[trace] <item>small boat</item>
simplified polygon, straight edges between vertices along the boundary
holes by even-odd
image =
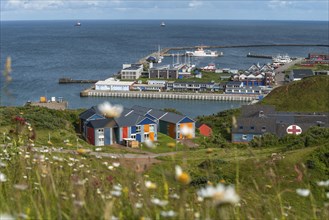
[[[81,26],[81,23],[79,21],[73,26]]]
[[[166,26],[164,22],[163,21],[160,25],[161,27],[165,27]]]

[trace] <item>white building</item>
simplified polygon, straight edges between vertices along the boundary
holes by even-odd
[[[95,85],[95,90],[99,90],[116,91],[130,91],[131,86],[135,83],[134,82],[130,82],[124,81],[115,80],[114,78],[109,78],[104,81],[98,81]]]
[[[121,71],[121,79],[132,79],[130,80],[138,79],[141,75],[143,71],[143,65],[141,64],[123,64],[123,67]]]

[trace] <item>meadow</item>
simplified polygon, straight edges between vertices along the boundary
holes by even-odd
[[[145,145],[141,151],[108,146],[97,149],[81,139],[77,133],[77,118],[79,110],[58,111],[35,107],[0,107],[1,134],[0,161],[0,219],[7,219],[327,219],[329,202],[329,159],[328,130],[317,130],[307,135],[319,134],[315,138],[322,141],[314,141],[310,144],[294,148],[285,146],[284,142],[276,146],[265,145],[263,141],[259,147],[248,145],[233,145],[229,143],[221,147],[207,146],[207,140],[199,147],[191,148],[181,145],[176,147],[176,142],[168,137],[163,137],[150,150]],[[126,152],[143,160],[125,157]],[[146,168],[144,162],[150,160]]]

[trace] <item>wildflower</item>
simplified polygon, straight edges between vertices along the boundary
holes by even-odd
[[[77,149],[77,153],[80,154],[86,154],[90,152],[90,150],[81,148],[79,149]]]
[[[310,190],[308,189],[302,189],[298,188],[300,189],[296,189],[296,193],[301,196],[305,197],[309,196],[310,192]]]
[[[113,170],[114,168],[114,167],[110,165],[111,166],[108,166],[109,171],[110,170]]]
[[[168,203],[168,201],[166,200],[161,200],[157,198],[153,198],[152,200],[151,198],[151,202],[156,205],[159,206],[161,206],[162,207],[167,205]]]
[[[112,193],[110,194],[116,197],[120,197],[122,193],[120,192],[122,191],[113,191],[109,192]]]
[[[186,126],[182,126],[180,130],[180,132],[183,136],[187,137],[185,136],[189,136],[193,134],[193,129]]]
[[[145,143],[146,147],[151,148],[152,149],[156,147],[153,142],[149,139],[146,139],[144,143]]]
[[[213,149],[211,148],[207,148],[206,153],[210,154],[211,153],[213,152]]]
[[[74,205],[82,207],[85,203],[84,201],[75,200],[73,203]]]
[[[29,187],[28,186],[23,184],[15,184],[13,187],[16,189],[24,191],[25,190]]]
[[[7,180],[6,175],[0,172],[0,182],[6,182]]]
[[[143,207],[143,204],[139,202],[135,203],[135,208],[137,208],[138,209]]]
[[[176,164],[175,170],[175,174],[176,180],[184,184],[189,184],[191,180],[190,175],[185,172],[183,172],[181,167],[177,165]]]
[[[162,211],[160,212],[161,216],[166,217],[172,217],[176,216],[176,213],[172,210],[168,211]]]
[[[157,187],[156,184],[150,181],[145,181],[145,184],[146,188],[151,189],[155,189]]]
[[[121,114],[123,110],[123,107],[120,105],[112,105],[112,104],[108,102],[104,102],[98,106],[99,111],[106,117],[110,118],[113,117],[120,117]]]
[[[3,163],[0,159],[0,167],[6,167],[8,165],[4,163]]]
[[[329,185],[329,180],[325,181],[321,181],[317,182],[317,185],[320,186],[328,187]],[[1,167],[1,163],[0,165]]]
[[[179,199],[181,197],[179,195],[175,193],[176,194],[171,194],[169,197],[173,199]]]
[[[0,219],[3,220],[15,220],[15,218],[14,217],[10,215],[5,213],[6,214],[0,214]]]
[[[226,203],[230,203],[233,204],[238,203],[240,199],[239,197],[232,186],[229,186],[225,187],[225,185],[219,183],[216,187],[208,185],[207,187],[203,188],[200,189],[197,193],[199,197],[204,198],[210,198],[213,200],[214,204],[218,205]]]
[[[171,142],[166,145],[170,148],[174,148],[176,145],[176,143],[175,142]]]
[[[95,151],[102,151],[102,148],[96,148]]]
[[[326,195],[327,199],[329,199],[329,192],[327,192]]]
[[[120,163],[118,162],[114,162],[111,164],[115,167],[119,167],[120,165]]]

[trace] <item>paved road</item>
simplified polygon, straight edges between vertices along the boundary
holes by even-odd
[[[284,85],[285,83],[284,79],[285,75],[284,71],[285,71],[292,66],[296,64],[301,63],[304,58],[297,58],[297,59],[280,67],[276,69],[275,70],[275,79],[276,83],[275,87],[278,87]]]

